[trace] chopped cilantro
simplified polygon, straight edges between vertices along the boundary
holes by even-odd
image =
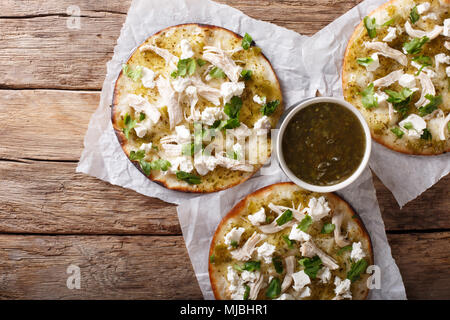
[[[365,27],[367,31],[370,38],[375,38],[377,34],[376,29],[376,19],[374,18],[371,19],[370,17],[366,16],[363,21]]]
[[[335,228],[335,225],[332,223],[325,223],[322,228],[321,233],[323,234],[327,234],[333,232]]]
[[[242,44],[241,44],[243,49],[246,50],[248,50],[250,47],[253,40],[251,36],[247,33],[246,32],[242,40]]]
[[[279,296],[281,292],[281,287],[280,280],[277,278],[273,278],[269,284],[269,285],[265,293],[266,297],[273,299]]]
[[[360,92],[360,95],[362,95],[362,103],[365,108],[369,109],[374,108],[378,106],[378,102],[377,99],[374,94],[374,84],[372,83],[370,83],[367,88]]]
[[[405,134],[404,133],[399,127],[393,127],[395,128],[391,128],[391,132],[392,132],[399,138],[403,138],[401,137]]]
[[[420,18],[420,14],[418,12],[417,6],[415,6],[411,9],[410,14],[410,19],[413,24],[415,24]]]
[[[405,42],[403,46],[404,51],[410,54],[416,54],[420,53],[424,44],[429,41],[429,37],[425,36],[421,38],[415,38],[409,42]]]
[[[362,259],[353,264],[352,263],[351,268],[347,274],[347,279],[350,279],[352,283],[356,281],[361,278],[360,277],[361,273],[365,272],[367,268],[368,264],[366,260],[364,259]]]
[[[313,222],[312,218],[307,213],[305,216],[298,225],[297,228],[304,232],[307,232],[308,229]]]
[[[317,277],[317,273],[319,270],[322,264],[322,262],[319,256],[315,256],[312,258],[304,258],[299,260],[299,264],[303,266],[305,268],[304,271],[311,279],[315,279]]]
[[[361,65],[366,67],[374,61],[373,58],[369,57],[366,57],[362,58],[357,58],[357,63]]]
[[[276,219],[276,221],[277,225],[281,226],[282,225],[293,219],[293,215],[291,210],[286,210],[281,216]]]
[[[200,184],[201,182],[201,178],[198,176],[188,173],[184,171],[177,171],[176,174],[177,179],[182,180],[188,183],[189,184]]]
[[[426,97],[425,98],[429,100],[430,102],[426,105],[419,108],[419,115],[422,117],[433,112],[435,110],[436,110],[439,105],[442,104],[443,101],[442,96],[435,96],[428,94],[424,96]]]
[[[209,73],[209,75],[213,78],[225,78],[225,74],[223,70],[222,69],[215,66],[216,67],[213,67]]]
[[[130,78],[134,81],[135,81],[139,80],[142,76],[142,70],[143,70],[141,66],[137,66],[136,68],[132,69],[127,65],[129,64],[123,64],[122,67],[123,72]]]
[[[279,100],[274,100],[266,103],[262,106],[260,110],[263,115],[269,116],[274,113],[278,106],[279,106],[280,102]]]
[[[278,274],[282,274],[283,272],[283,266],[282,259],[279,257],[277,256],[272,258],[272,262],[276,271]]]
[[[132,120],[130,115],[127,112],[124,117],[124,123],[125,127],[123,128],[123,132],[125,135],[128,140],[129,138],[129,133],[135,126],[137,122],[135,121],[137,120]]]
[[[252,75],[252,71],[250,70],[245,69],[241,71],[240,75],[242,79],[246,81],[246,80],[250,80]]]

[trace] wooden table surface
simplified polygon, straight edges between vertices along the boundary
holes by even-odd
[[[131,1],[46,0],[1,0],[0,9],[0,299],[103,299],[153,299],[202,298],[184,243],[174,206],[75,172],[76,165],[83,149],[83,139],[91,115],[97,107],[106,70],[106,62],[110,59]],[[400,210],[392,195],[376,177],[374,181],[391,248],[403,276],[409,299],[450,299],[450,204],[447,177]],[[318,0],[296,1],[233,0],[224,2],[255,18],[272,22],[306,35],[313,34],[357,4],[359,0]],[[67,267],[73,263],[81,268],[81,289],[67,289]],[[67,7],[76,5],[81,9],[80,30],[67,28]]]

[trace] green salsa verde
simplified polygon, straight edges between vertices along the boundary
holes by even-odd
[[[363,158],[365,150],[365,135],[363,127],[356,116],[349,109],[334,103],[320,102],[301,109],[292,117],[285,130],[282,141],[282,151],[287,167],[300,179],[310,184],[322,186],[334,185],[348,178],[359,166]]]

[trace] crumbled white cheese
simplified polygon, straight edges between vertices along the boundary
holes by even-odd
[[[309,277],[303,270],[300,271],[292,274],[292,277],[294,281],[293,289],[298,292],[302,290],[305,286],[311,283],[311,281]]]
[[[416,84],[416,80],[414,75],[408,74],[403,74],[399,79],[398,81],[400,86],[409,88],[410,89],[415,88]]]
[[[349,279],[341,280],[337,275],[334,282],[335,286],[336,286],[334,290],[336,295],[336,298],[339,299],[345,298],[350,299],[352,298],[352,294],[350,290],[351,285],[351,281]]]
[[[424,119],[418,115],[416,114],[410,114],[408,117],[401,121],[399,123],[400,128],[409,136],[407,137],[416,138],[420,138],[420,137],[423,133],[423,131],[426,127],[426,123]],[[412,127],[411,129],[407,129],[406,130],[405,125],[411,125]]]
[[[239,280],[239,275],[235,269],[231,266],[228,266],[227,269],[228,270],[227,275],[227,280],[232,284],[237,284]]]
[[[444,47],[448,50],[450,50],[450,41],[445,41],[444,43]]]
[[[177,136],[177,140],[179,143],[188,142],[191,140],[191,134],[188,128],[187,128],[183,125],[178,125],[180,126],[176,126],[175,129]]]
[[[241,278],[244,283],[251,282],[255,282],[258,276],[258,274],[254,272],[249,272],[251,271],[244,270],[241,274]]]
[[[329,268],[327,267],[323,267],[318,271],[317,276],[320,280],[320,282],[325,284],[329,282],[331,278],[331,273]]]
[[[352,250],[350,256],[353,261],[358,261],[365,257],[365,254],[363,250],[362,251],[362,246],[361,242],[353,242],[352,246]]]
[[[418,5],[417,6],[417,10],[418,14],[422,14],[429,10],[430,6],[430,3],[426,2],[425,2],[423,3],[422,3]]]
[[[266,97],[261,97],[258,95],[254,95],[253,100],[256,103],[262,105],[266,103]]]
[[[264,244],[257,248],[258,257],[261,259],[265,259],[263,260],[267,263],[271,263],[272,261],[272,256],[275,251],[276,247],[266,242]]]
[[[180,156],[176,157],[167,159],[171,164],[170,168],[169,166],[168,172],[175,174],[179,170],[184,171],[189,173],[193,171],[194,167],[193,166],[192,161],[190,156]]]
[[[377,100],[378,106],[382,107],[386,105],[387,100],[389,96],[384,92],[380,91],[379,91],[375,93],[374,92],[374,96]]]
[[[436,14],[434,13],[430,13],[421,17],[423,18],[421,19],[426,20],[430,19],[433,20],[438,20],[438,18]]]
[[[223,98],[224,102],[225,103],[229,102],[232,97],[235,96],[241,96],[245,87],[245,83],[241,81],[242,82],[226,82],[222,83],[220,91]]]
[[[389,42],[395,39],[397,34],[397,28],[393,27],[390,27],[389,26],[387,35],[383,38],[383,41],[388,42]]]
[[[155,72],[148,68],[144,67],[142,67],[142,79],[141,77],[142,84],[145,88],[149,88],[151,89],[155,87],[155,81],[154,83],[155,76]]]
[[[224,119],[225,115],[220,107],[207,107],[202,111],[201,116],[201,121],[205,124],[211,126],[216,120],[220,120]]]
[[[439,69],[439,65],[442,64],[450,64],[450,57],[443,53],[438,53],[440,54],[435,55],[435,59],[436,69],[437,70]]]
[[[143,138],[146,134],[147,132],[147,128],[143,125],[141,123],[138,123],[134,126],[134,130],[136,134],[139,138]]]
[[[445,18],[444,22],[442,34],[443,35],[447,37],[449,37],[450,35],[450,18],[446,19]]]
[[[295,300],[293,296],[289,294],[285,293],[282,294],[277,298],[273,300]]]
[[[149,152],[152,151],[152,144],[151,142],[149,143],[143,143],[139,148],[139,150],[144,150],[146,154],[147,153]]]
[[[298,228],[298,224],[297,224],[292,227],[289,235],[289,239],[303,242],[310,240],[310,235],[304,232]]]
[[[262,208],[253,214],[247,216],[249,221],[254,225],[256,226],[262,224],[260,223],[264,223],[266,220],[265,210],[263,206]]]
[[[194,53],[190,45],[188,40],[184,39],[180,41],[181,54],[180,59],[186,59],[190,58],[194,56]]]
[[[263,116],[255,122],[254,127],[254,128],[256,131],[257,135],[263,135],[267,134],[267,130],[271,129],[271,123],[269,118],[265,115]]]
[[[231,244],[232,242],[236,242],[238,245],[242,235],[245,231],[245,229],[241,227],[238,228],[234,227],[225,235],[224,242],[230,248],[231,248]]]
[[[325,197],[322,196],[318,198],[313,197],[309,200],[308,207],[309,208],[304,209],[311,217],[314,221],[318,221],[322,219],[323,217],[327,216],[331,209],[329,208],[328,203],[325,198]]]
[[[196,154],[194,157],[194,165],[196,170],[199,175],[205,175],[209,172],[214,170],[217,165],[217,159],[213,156],[209,156],[200,154]]]
[[[301,299],[311,296],[311,289],[308,287],[306,287],[302,289],[297,296],[300,300]]]

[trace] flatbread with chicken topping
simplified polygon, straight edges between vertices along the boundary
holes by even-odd
[[[263,299],[294,300],[313,299],[366,299],[369,292],[366,282],[369,276],[366,272],[367,267],[373,264],[373,254],[370,238],[361,220],[344,200],[332,193],[319,194],[302,189],[293,183],[278,183],[261,189],[247,196],[234,207],[223,219],[216,230],[210,247],[209,274],[213,292],[216,299],[250,300]]]
[[[208,25],[186,24],[167,28],[150,37],[134,51],[116,81],[112,111],[112,123],[123,150],[136,167],[150,179],[170,189],[188,192],[211,192],[225,189],[243,182],[256,172],[270,157],[271,150],[270,129],[275,127],[283,110],[282,95],[277,77],[269,62],[247,34],[243,37],[223,28]]]
[[[391,0],[371,13],[358,25],[349,42],[345,53],[343,71],[343,87],[345,99],[358,108],[368,122],[372,136],[376,141],[393,150],[407,154],[424,155],[435,155],[450,151],[450,0]]]

